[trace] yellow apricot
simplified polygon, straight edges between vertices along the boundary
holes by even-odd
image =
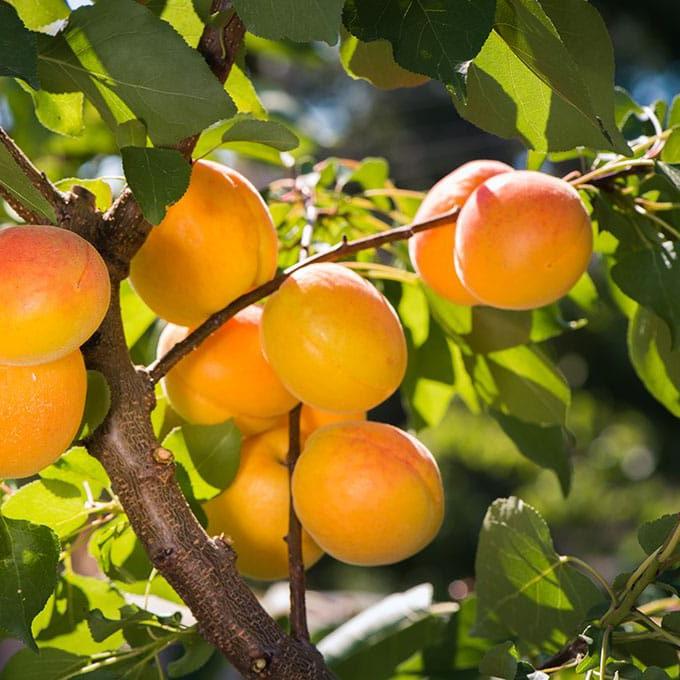
[[[163,382],[164,390],[173,409],[187,421],[199,424],[215,424],[236,416],[257,419],[268,419],[287,413],[298,402],[285,388],[264,356],[260,341],[262,309],[254,304],[238,313],[169,371]],[[158,355],[162,356],[174,345],[188,335],[190,329],[170,324],[162,332],[158,347]]]
[[[82,354],[77,350],[55,361],[33,366],[0,366],[0,478],[21,478],[33,475],[54,462],[67,448],[77,433],[83,414],[87,388],[87,377]]]
[[[110,283],[106,265],[94,247],[75,233],[53,226],[14,226],[0,229],[0,363],[7,365],[32,365],[52,361],[72,353],[91,336],[100,324],[108,308],[110,299]]]
[[[178,202],[170,207],[163,221],[152,229],[145,243],[132,261],[130,278],[136,290],[149,307],[164,319],[180,325],[196,325],[244,293],[271,278],[275,274],[277,255],[277,235],[267,206],[253,185],[237,171],[209,161],[197,161],[193,167],[188,190]]]
[[[284,539],[288,532],[289,512],[289,479],[286,461],[288,446],[287,428],[278,428],[256,436],[245,439],[242,446],[240,463],[236,478],[228,488],[215,498],[203,505],[208,519],[208,532],[212,535],[223,533],[231,539],[237,554],[237,567],[243,575],[262,580],[273,580],[286,577],[288,570],[288,558],[287,545]],[[320,559],[323,553],[307,533],[302,531],[303,561],[307,569]]]
[[[436,462],[424,445],[410,435],[390,425],[359,421],[334,424],[319,429],[308,438],[293,474],[292,489],[294,506],[304,528],[324,551],[339,560],[355,565],[372,566],[394,563],[417,553],[435,537],[442,523],[444,508],[442,483]]]
[[[384,400],[397,389],[405,373],[407,355],[404,336],[398,317],[389,302],[369,283],[348,268],[338,264],[323,263],[310,265],[294,273],[266,303],[262,325],[262,337],[266,356],[288,390],[303,402],[320,409],[341,413],[368,410]]]
[[[442,226],[419,233],[409,240],[409,252],[412,263],[419,276],[439,295],[457,304],[469,306],[479,302],[462,284],[455,270],[454,263],[454,248],[456,225],[457,220],[453,218]],[[490,160],[476,160],[464,164],[437,182],[428,193],[419,208],[413,221],[420,222],[445,213],[457,206],[461,208],[473,191],[490,177],[503,173],[511,172],[513,168],[501,162]]]
[[[455,259],[456,269],[465,287],[484,304],[504,309],[531,309],[552,303],[570,290],[587,268],[593,247],[592,230],[588,214],[576,190],[565,181],[542,173],[530,171],[517,171],[492,177],[479,187],[466,202],[459,216],[455,239]]]

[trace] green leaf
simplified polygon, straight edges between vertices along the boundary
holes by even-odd
[[[55,587],[60,548],[57,537],[49,528],[31,523],[27,521],[11,519],[0,515],[0,630],[21,640],[32,649],[37,651],[37,647],[31,631],[31,624],[35,616],[41,611]]]
[[[343,0],[278,0],[274,4],[268,0],[234,0],[234,7],[250,33],[273,40],[285,38],[298,42],[305,42],[315,40],[322,40],[333,46],[337,41],[341,20]]]
[[[622,129],[630,116],[635,114],[640,115],[644,113],[644,109],[634,101],[630,94],[622,87],[616,86],[614,99],[615,103],[615,121],[618,128]]]
[[[0,144],[0,184],[23,205],[44,216],[52,224],[56,224],[56,215],[53,207],[41,193],[33,186],[4,145]]]
[[[7,0],[9,4],[15,7],[21,19],[27,28],[33,30],[38,30],[54,24],[58,21],[66,18],[69,14],[69,8],[67,4],[64,0]]]
[[[500,644],[494,647],[487,652],[481,661],[479,666],[479,670],[482,675],[508,680],[515,680],[515,676],[517,672],[519,655],[513,643],[509,641]]]
[[[178,32],[191,47],[195,48],[198,44],[204,28],[204,23],[194,10],[193,3],[187,0],[148,0],[146,7],[155,14],[168,23]]]
[[[178,623],[181,619],[181,614],[177,613],[169,616],[160,617],[134,605],[122,604],[116,613],[111,612],[107,615],[98,608],[93,609],[87,616],[87,625],[93,640],[99,643],[106,641],[118,632],[122,632],[126,640],[133,646],[140,646],[154,639],[170,636],[174,633],[167,628],[172,628],[179,632]],[[159,629],[156,624],[163,623],[167,629]],[[153,632],[149,628],[154,628]]]
[[[111,403],[111,398],[109,386],[106,380],[102,374],[96,371],[87,371],[87,378],[88,381],[86,402],[82,420],[77,439],[81,439],[90,435],[101,425],[109,411]]]
[[[40,472],[40,476],[44,479],[59,480],[73,485],[79,488],[83,488],[86,481],[89,486],[95,499],[99,497],[103,489],[110,487],[110,481],[106,472],[100,462],[90,455],[84,447],[74,447],[64,454],[53,464]]]
[[[432,585],[423,584],[403,593],[391,595],[357,615],[322,639],[318,647],[332,671],[340,677],[355,680],[386,680],[392,677],[394,668],[428,643],[439,637],[445,629],[448,616],[439,616],[429,611],[432,598]]]
[[[581,629],[590,609],[602,599],[599,589],[586,577],[567,564],[564,559],[555,552],[549,530],[544,521],[534,509],[517,498],[495,500],[487,512],[480,536],[476,560],[476,587],[478,598],[476,634],[497,639],[518,636],[523,642],[536,645],[549,652],[558,650]]]
[[[670,335],[667,324],[646,307],[636,306],[636,310],[629,322],[627,338],[629,355],[635,371],[649,392],[673,414],[680,417],[680,351],[672,351]]]
[[[222,135],[222,143],[227,144],[238,142],[247,142],[260,144],[271,147],[279,151],[289,151],[295,149],[299,144],[299,138],[284,125],[278,122],[269,120],[260,120],[243,115],[239,115],[231,122],[227,122],[227,126]]]
[[[84,125],[83,118],[84,97],[82,93],[51,94],[43,90],[30,90],[36,115],[41,124],[48,129],[62,135],[73,136],[78,136],[82,134]]]
[[[213,497],[226,488],[234,478],[238,469],[241,443],[241,434],[231,420],[217,425],[205,426],[185,424],[175,429],[164,439],[163,446],[174,453],[176,462],[183,467],[188,475],[195,498],[204,501]]]
[[[40,86],[37,74],[37,45],[35,35],[25,27],[18,15],[16,9],[6,2],[0,1],[0,76],[6,76],[20,78],[37,90]]]
[[[680,633],[680,611],[674,611],[665,615],[662,620],[662,627],[667,630],[677,633]]]
[[[680,129],[674,129],[666,140],[661,153],[661,159],[667,163],[680,163]]]
[[[181,642],[184,649],[183,655],[168,664],[168,677],[173,678],[180,678],[200,670],[211,658],[215,652],[215,647],[208,643],[199,634],[194,634],[190,636],[183,636]]]
[[[364,42],[348,34],[343,37],[340,50],[341,63],[348,75],[354,79],[362,79],[368,81],[378,88],[387,90],[405,87],[414,87],[422,84],[428,80],[427,76],[406,70],[396,63],[393,56],[391,43],[386,40],[377,40],[370,42]]]
[[[675,243],[668,242],[657,248],[648,248],[639,251],[627,252],[619,257],[611,272],[612,279],[624,293],[642,305],[651,309],[668,324],[670,332],[670,349],[674,351],[680,349],[680,297],[674,293],[680,289],[680,265]]]
[[[55,592],[44,609],[35,619],[33,629],[36,639],[41,647],[46,646],[71,651],[75,650],[83,654],[92,654],[111,649],[119,649],[124,643],[124,638],[120,633],[110,638],[104,643],[93,638],[88,626],[88,619],[93,608],[100,608],[106,615],[114,616],[125,603],[123,597],[108,581],[66,572],[60,578]]]
[[[125,121],[137,119],[144,121],[150,138],[156,146],[171,145],[200,131],[218,120],[229,117],[235,113],[234,107],[222,87],[200,55],[189,47],[170,25],[133,0],[109,0],[92,6],[81,7],[72,13],[66,30],[54,37],[39,36],[38,72],[43,89],[56,93],[82,91],[94,105],[112,130]]]
[[[0,680],[61,680],[72,675],[89,663],[89,658],[85,656],[80,656],[58,649],[47,647],[41,649],[39,655],[28,649],[21,650],[12,656],[0,674]]]
[[[169,149],[147,148],[128,146],[121,150],[123,165],[127,181],[146,219],[152,224],[159,224],[165,216],[167,207],[179,200],[188,189],[191,172],[190,165],[179,151]]]
[[[650,666],[644,670],[642,677],[643,677],[643,680],[671,680],[671,676],[666,673],[665,671],[660,668],[654,666]]]
[[[652,553],[663,544],[677,525],[680,517],[677,513],[672,515],[665,515],[655,520],[644,523],[638,530],[638,542],[648,555]],[[678,547],[675,554],[680,554],[680,547]]]
[[[611,150],[628,155],[630,151],[615,123],[613,78],[614,66],[612,47],[605,25],[596,9],[583,0],[544,0],[540,3],[529,3],[524,0],[506,0],[504,7],[514,7],[513,21],[509,27],[497,27],[489,36],[481,51],[469,67],[467,77],[467,100],[454,96],[454,102],[460,114],[478,126],[501,137],[518,139],[531,148],[541,151],[558,151],[580,146]],[[552,56],[558,45],[559,60]]]
[[[520,453],[541,467],[553,470],[558,478],[562,492],[565,497],[570,493],[572,468],[568,447],[568,437],[564,428],[556,425],[550,426],[543,426],[526,422],[505,414],[493,410],[491,414],[508,436],[515,444]]]
[[[494,21],[495,0],[421,0],[417,3],[389,0],[379,3],[356,0],[349,0],[345,5],[343,20],[350,33],[366,42],[384,38],[392,43],[394,60],[404,68],[417,73],[425,74],[457,89],[461,94],[464,90],[464,74],[467,62],[478,54],[490,32]]]
[[[131,286],[130,281],[127,279],[122,282],[120,292],[122,316],[127,346],[130,348],[140,339],[157,318],[155,313],[145,304]]]
[[[70,483],[57,479],[41,479],[25,485],[5,501],[2,507],[2,515],[8,518],[27,520],[35,524],[48,526],[61,538],[65,538],[85,523],[91,511],[85,506],[86,498],[82,489]]]
[[[230,97],[233,101],[239,113],[245,113],[250,114],[259,119],[266,119],[267,113],[259,98],[252,82],[238,65],[234,64],[231,69],[225,83],[225,89]]]

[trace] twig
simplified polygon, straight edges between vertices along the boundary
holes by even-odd
[[[241,310],[273,293],[293,274],[303,268],[315,263],[336,261],[346,256],[371,248],[376,248],[389,243],[407,239],[422,231],[441,226],[457,215],[460,209],[456,207],[446,213],[422,222],[414,223],[351,241],[344,240],[334,246],[290,267],[278,276],[238,298],[221,310],[215,313],[193,331],[183,340],[175,345],[163,356],[148,367],[148,375],[153,384],[157,383],[183,358],[196,348],[208,337]]]
[[[4,129],[0,127],[0,142],[6,149],[14,161],[28,180],[43,196],[54,209],[58,221],[63,213],[66,205],[66,198],[49,180],[45,174],[38,170],[7,133]],[[29,207],[22,202],[8,189],[0,186],[0,194],[17,213],[27,222],[35,224],[50,224],[45,215]]]
[[[292,497],[292,475],[301,451],[300,418],[302,404],[299,404],[289,412],[289,447],[287,461],[290,483],[289,528],[287,538],[289,562],[290,616],[291,635],[297,640],[310,642],[306,613],[305,590],[305,574],[302,551],[302,527],[294,509]]]

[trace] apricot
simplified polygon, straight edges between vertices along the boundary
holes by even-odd
[[[110,283],[106,265],[94,247],[75,233],[53,226],[14,226],[0,229],[0,365],[32,365],[52,361],[70,354],[88,339],[100,324],[108,308],[110,299]]]
[[[82,354],[77,350],[54,361],[34,366],[12,366],[0,365],[0,469],[0,478],[21,478],[33,475],[54,462],[67,448],[78,431],[84,410],[87,387],[87,376]]]
[[[295,509],[304,528],[324,551],[337,559],[351,564],[369,566],[389,564],[405,559],[425,547],[436,535],[442,523],[444,507],[442,483],[436,462],[424,445],[410,435],[392,426],[380,423],[354,421],[329,425],[314,432],[307,440],[293,473],[292,492]]]
[[[253,185],[237,171],[213,162],[200,160],[194,164],[188,190],[178,202],[170,207],[161,223],[152,229],[146,241],[132,261],[130,276],[132,284],[145,303],[161,317],[176,324],[187,326],[196,325],[243,294],[271,278],[275,274],[277,255],[277,234],[267,206]]]
[[[321,263],[310,265],[294,273],[266,302],[262,324],[262,337],[266,356],[288,390],[303,402],[320,409],[341,413],[368,410],[385,399],[396,390],[404,376],[407,356],[404,335],[398,317],[389,302],[373,286],[351,270],[339,264]]]
[[[242,310],[221,327],[196,349],[170,370],[162,384],[172,408],[187,421],[199,424],[215,424],[236,416],[258,420],[280,416],[294,407],[297,401],[285,388],[265,357],[260,342],[262,308],[254,305]],[[188,335],[190,329],[170,324],[163,330],[159,342],[158,351],[159,357]]]
[[[208,518],[208,532],[212,535],[223,533],[231,539],[237,554],[237,567],[241,573],[252,578],[264,580],[273,580],[286,577],[288,572],[288,548],[284,539],[288,532],[289,514],[289,476],[286,462],[288,447],[288,431],[281,427],[244,440],[241,451],[240,465],[235,479],[226,490],[203,506]],[[304,530],[302,536],[303,561],[306,568],[312,567],[324,553]]]
[[[463,285],[484,304],[506,309],[531,309],[552,303],[570,290],[587,268],[593,247],[592,229],[588,214],[576,190],[563,180],[533,171],[518,171],[494,176],[481,185],[470,197],[461,210],[455,237],[455,266]]]
[[[453,218],[442,226],[418,233],[409,240],[409,252],[412,264],[423,281],[441,296],[457,304],[469,306],[479,302],[462,284],[455,269],[454,262],[454,248],[456,225],[456,219]],[[490,160],[476,160],[464,164],[437,182],[427,194],[415,216],[415,222],[421,222],[447,212],[455,207],[461,208],[474,190],[489,178],[498,174],[511,172],[513,168],[501,162]]]

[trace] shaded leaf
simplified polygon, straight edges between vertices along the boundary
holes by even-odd
[[[547,651],[556,651],[577,633],[585,621],[590,609],[602,599],[599,589],[587,578],[567,564],[564,559],[555,552],[548,527],[535,510],[517,498],[495,500],[487,512],[480,536],[476,560],[476,587],[478,598],[478,615],[474,633],[496,639],[517,636],[525,642],[539,646]]]
[[[89,658],[85,656],[80,656],[58,649],[47,647],[41,649],[39,655],[28,649],[21,650],[12,656],[0,675],[0,680],[60,680],[71,675],[89,663]]]
[[[237,142],[248,142],[260,144],[271,147],[279,151],[289,151],[294,149],[300,144],[297,136],[281,123],[269,120],[261,120],[245,116],[239,116],[229,123],[222,135],[222,142],[226,144]]]
[[[368,43],[378,39],[386,39],[392,43],[394,60],[404,68],[414,72],[424,74],[451,85],[460,93],[464,92],[466,63],[477,55],[488,36],[493,24],[496,0],[421,0],[415,3],[398,0],[387,0],[381,3],[348,0],[345,6],[343,20],[350,33]]]
[[[568,446],[568,436],[563,427],[557,425],[545,426],[529,423],[496,411],[490,413],[524,456],[541,467],[553,470],[558,478],[562,492],[565,497],[570,493],[572,468]]]
[[[99,372],[91,370],[87,372],[87,395],[84,413],[80,428],[76,438],[81,439],[90,435],[101,425],[109,411],[111,403],[111,398],[109,386],[103,375]]]
[[[0,515],[0,630],[23,641],[31,649],[38,650],[31,629],[31,624],[36,615],[41,611],[55,587],[60,548],[57,537],[49,528],[21,520],[16,520]]]
[[[638,530],[638,541],[647,554],[651,554],[665,542],[677,525],[680,517],[677,513],[672,515],[665,515],[655,520],[644,523]],[[680,555],[680,547],[678,547],[675,554]]]
[[[265,0],[234,0],[234,7],[250,32],[262,37],[274,40],[285,38],[299,42],[322,40],[332,45],[337,42],[341,19],[343,0],[279,0],[275,3]]]
[[[83,91],[113,131],[122,122],[136,119],[143,120],[154,145],[170,145],[196,133],[218,120],[233,115],[235,110],[219,81],[212,74],[203,58],[184,41],[169,24],[161,20],[146,8],[132,0],[108,0],[92,6],[81,7],[72,13],[66,30],[54,37],[40,36],[38,40],[38,71],[42,87],[48,91],[58,93]]]
[[[513,643],[509,641],[500,644],[494,647],[487,652],[481,661],[479,666],[479,670],[483,675],[506,680],[514,680],[517,672],[519,655]]]
[[[146,219],[153,224],[159,224],[165,215],[168,206],[178,201],[188,188],[191,172],[190,165],[179,151],[168,149],[146,148],[129,146],[122,148],[121,153],[126,179]]]
[[[24,26],[15,8],[5,2],[0,1],[0,76],[6,76],[20,78],[36,89],[40,87],[37,74],[37,45],[35,35]]]
[[[195,634],[188,637],[184,635],[181,641],[184,651],[183,655],[168,664],[168,677],[173,678],[180,678],[191,673],[194,673],[203,667],[211,658],[215,652],[215,647],[208,643],[199,634]]]

